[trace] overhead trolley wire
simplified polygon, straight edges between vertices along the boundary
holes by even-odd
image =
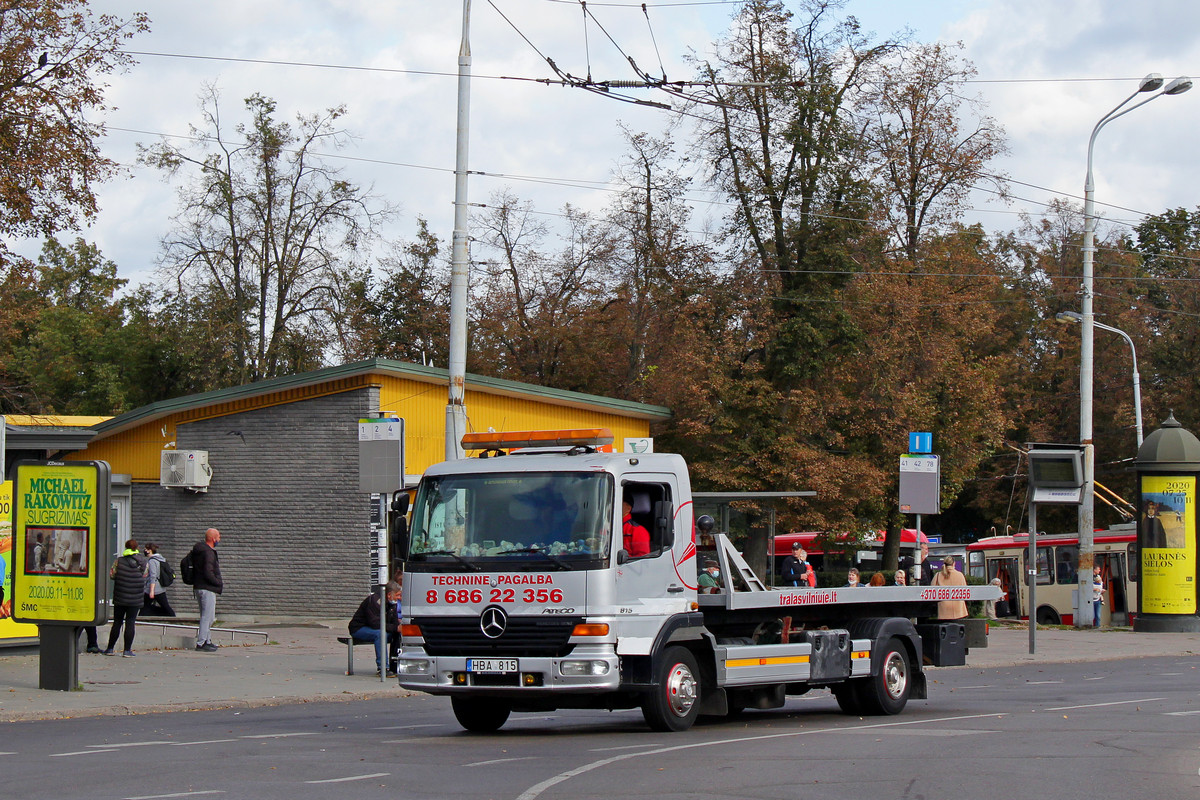
[[[647,24],[647,28],[657,57],[663,82],[666,81],[665,67],[662,61],[661,53],[659,49],[649,17],[646,3],[642,3],[641,7]]]
[[[592,83],[592,76],[590,58],[590,45],[588,35],[588,28],[587,24],[588,14],[585,0],[580,0],[580,4],[582,12],[583,32],[585,51],[585,60],[587,68],[587,82]]]

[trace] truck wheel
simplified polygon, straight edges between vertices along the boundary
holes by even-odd
[[[654,683],[655,687],[643,702],[642,708],[644,719],[653,730],[664,732],[684,731],[691,727],[699,714],[700,686],[699,672],[695,656],[685,648],[674,645],[665,651],[656,671]]]
[[[900,713],[906,705],[911,688],[911,664],[907,650],[896,637],[892,637],[885,642],[883,648],[883,656],[878,674],[864,680],[858,691],[858,696],[864,713],[872,715],[891,715]]]
[[[510,706],[500,700],[462,697],[451,697],[453,713],[460,725],[468,731],[480,733],[490,733],[499,730],[507,720],[511,712]]]
[[[833,685],[831,689],[842,712],[852,716],[860,716],[864,713],[858,685],[863,679],[856,679]]]

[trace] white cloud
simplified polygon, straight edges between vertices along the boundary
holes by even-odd
[[[997,0],[947,28],[947,35],[962,39],[982,78],[1031,81],[980,85],[994,115],[1005,125],[1013,150],[1002,166],[1015,178],[1054,189],[1058,194],[1082,195],[1088,142],[1093,126],[1111,109],[1137,89],[1138,79],[1150,72],[1160,72],[1169,79],[1200,65],[1200,41],[1193,35],[1200,18],[1200,5],[1170,0],[1142,3],[1082,1],[1035,4],[1021,0]],[[1200,91],[1174,97],[1163,97],[1106,126],[1096,139],[1094,166],[1097,201],[1156,214],[1170,207],[1197,205],[1196,167],[1189,155],[1200,115]],[[1105,212],[1110,218],[1137,219],[1127,212],[1112,210]]]

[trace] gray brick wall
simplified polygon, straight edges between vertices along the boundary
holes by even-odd
[[[176,428],[177,449],[208,451],[213,477],[207,494],[143,484],[134,485],[131,506],[133,536],[141,542],[154,540],[175,566],[208,527],[217,527],[223,534],[218,548],[225,590],[218,602],[218,614],[241,614],[349,618],[371,587],[367,531],[369,520],[368,495],[358,491],[357,419],[377,415],[378,389],[369,388],[185,424]],[[194,612],[189,589],[178,581],[169,593],[172,603],[187,612]]]

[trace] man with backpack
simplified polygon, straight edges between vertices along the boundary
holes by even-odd
[[[215,618],[216,596],[222,593],[223,587],[218,558],[215,548],[220,540],[220,532],[215,528],[208,528],[204,540],[196,543],[188,554],[181,562],[181,575],[186,583],[193,585],[193,592],[198,604],[200,616],[195,649],[204,652],[216,652],[219,648],[211,640],[211,627]]]

